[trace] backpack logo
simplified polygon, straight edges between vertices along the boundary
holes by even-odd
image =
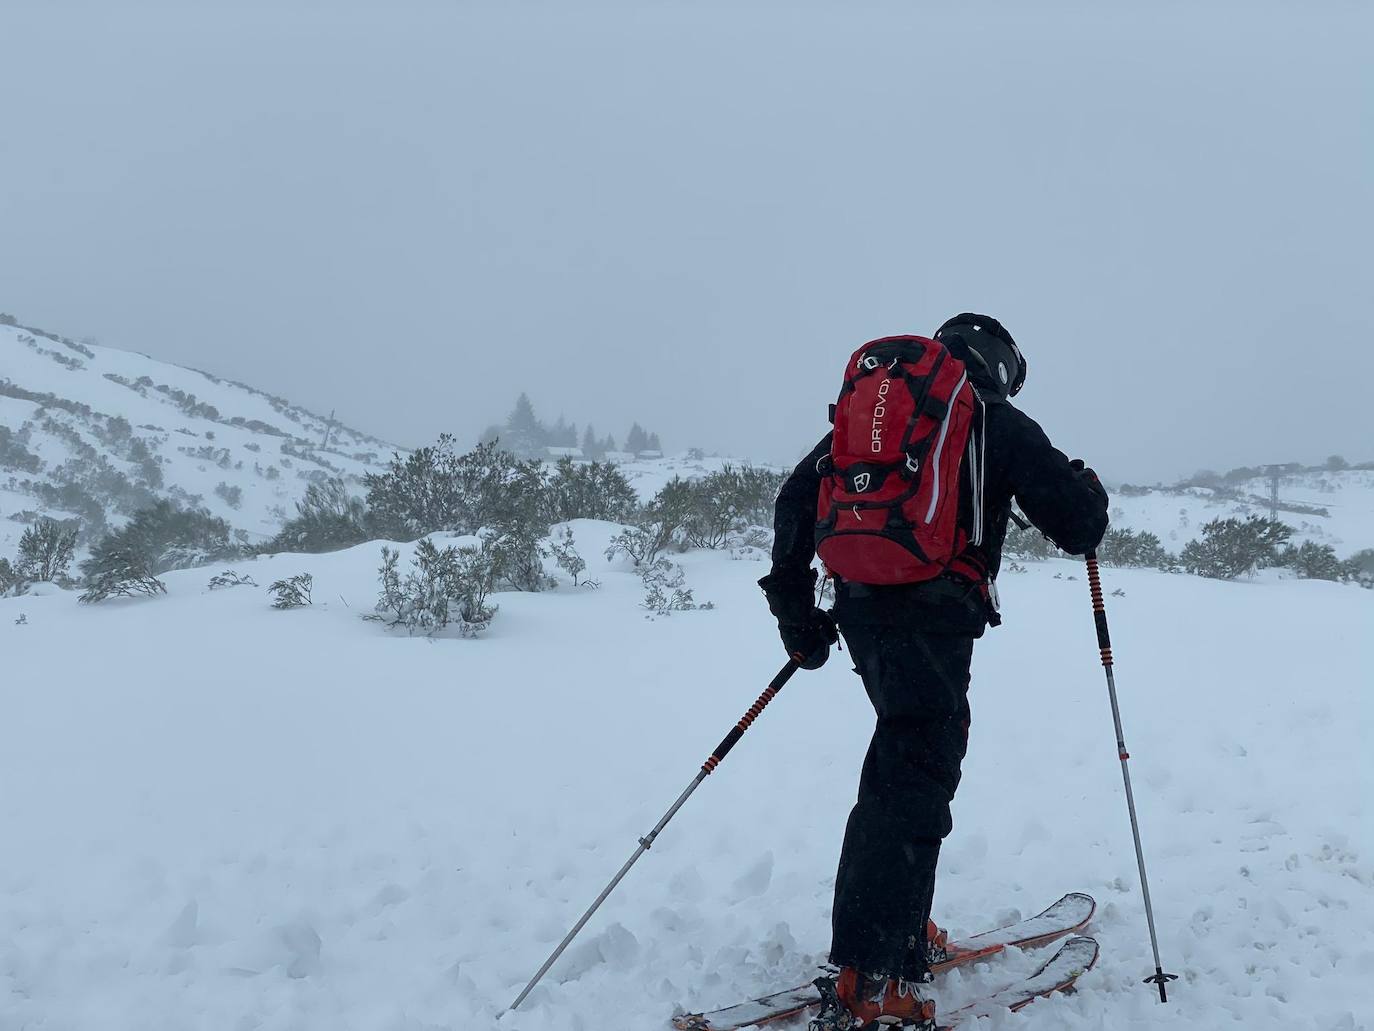
[[[871,451],[875,453],[881,453],[883,445],[882,437],[883,429],[883,421],[886,415],[888,395],[893,380],[886,378],[879,387],[877,399],[873,411],[872,422]]]
[[[871,473],[867,472],[863,472],[856,475],[853,480],[854,490],[857,493],[863,493],[867,490],[871,482]]]

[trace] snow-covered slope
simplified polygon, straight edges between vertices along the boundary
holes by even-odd
[[[1278,518],[1296,529],[1294,543],[1308,540],[1332,546],[1342,558],[1374,545],[1374,469],[1349,469],[1338,471],[1308,470],[1285,476],[1281,485]],[[1211,519],[1270,514],[1268,482],[1262,479],[1240,481],[1222,492],[1208,487],[1152,488],[1144,493],[1128,494],[1113,490],[1111,514],[1114,525],[1155,532],[1168,549],[1176,552],[1201,533],[1201,527]]]
[[[645,620],[637,577],[598,558],[611,528],[578,522],[574,533],[603,588],[496,597],[502,611],[486,639],[399,638],[359,618],[375,598],[378,544],[326,556],[274,556],[237,566],[261,583],[306,570],[316,576],[314,608],[275,612],[261,589],[204,590],[212,569],[168,574],[168,597],[85,607],[64,591],[0,601],[0,828],[0,1027],[60,1029],[253,1028],[301,1031],[458,1029],[655,1031],[677,1007],[709,1007],[805,979],[826,948],[834,863],[873,717],[845,653],[794,679],[676,819],[521,1012],[496,1018],[783,660],[755,581],[761,566],[711,553],[684,556],[691,586],[716,609]],[[1374,1026],[1374,952],[1367,932],[1374,895],[1374,766],[1369,761],[1374,592],[1317,581],[1227,583],[1144,571],[1106,571],[1124,713],[1167,968],[1182,975],[1165,1007],[1138,981],[1152,970],[1115,750],[1081,566],[1056,560],[1003,579],[1007,624],[980,643],[975,657],[971,747],[942,864],[936,915],[958,934],[1035,911],[1068,889],[1096,894],[1102,960],[1077,993],[979,1027],[1055,1031],[1225,1028],[1350,1031]],[[1032,967],[1030,952],[952,975],[938,986],[945,1006]]]
[[[340,425],[259,390],[129,352],[48,336],[17,326],[0,324],[0,554],[6,554],[32,514],[117,520],[158,496],[203,506],[255,540],[272,535],[311,481],[337,475],[352,483],[390,458],[392,445]]]

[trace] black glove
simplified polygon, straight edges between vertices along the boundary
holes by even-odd
[[[814,606],[803,623],[779,623],[779,633],[788,655],[797,661],[801,669],[811,670],[819,668],[829,659],[830,647],[838,641],[838,632],[835,620],[829,612]]]
[[[1069,466],[1078,474],[1078,478],[1082,482],[1101,498],[1104,503],[1109,501],[1108,493],[1095,472],[1091,467],[1087,467],[1081,459],[1072,459]]]
[[[775,570],[760,580],[759,585],[764,591],[770,610],[778,622],[779,632],[789,656],[797,659],[802,669],[817,669],[828,659],[830,645],[838,641],[838,633],[834,619],[829,613],[815,606],[814,597],[815,571],[809,568],[803,571]]]

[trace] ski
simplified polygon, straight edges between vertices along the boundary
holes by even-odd
[[[1069,893],[1042,912],[1032,917],[947,944],[947,959],[931,966],[936,974],[995,955],[1008,947],[1029,948],[1045,945],[1081,930],[1095,913],[1095,902],[1091,896],[1080,893]],[[802,1014],[819,1004],[818,992],[812,984],[806,984],[712,1011],[680,1015],[672,1019],[673,1026],[680,1031],[731,1031],[785,1020]]]
[[[1017,1011],[1037,1000],[1058,992],[1070,991],[1079,977],[1094,966],[1100,953],[1098,943],[1090,937],[1075,937],[1066,942],[1054,955],[1034,973],[1026,978],[952,1012],[939,1026],[940,1031],[951,1031],[967,1022],[1003,1011]]]

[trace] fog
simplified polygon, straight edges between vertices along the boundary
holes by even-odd
[[[0,307],[31,323],[250,382],[406,446],[449,432],[472,439],[526,390],[540,412],[620,435],[637,419],[675,451],[692,445],[762,459],[791,460],[820,436],[846,354],[870,336],[932,330],[958,310],[993,313],[1018,337],[1031,366],[1021,405],[1111,481],[1168,479],[1199,467],[1374,455],[1363,392],[1374,377],[1368,297],[1374,160],[1374,15],[1357,3],[1253,4],[1046,5],[343,3],[77,5],[6,0],[0,19]]]

